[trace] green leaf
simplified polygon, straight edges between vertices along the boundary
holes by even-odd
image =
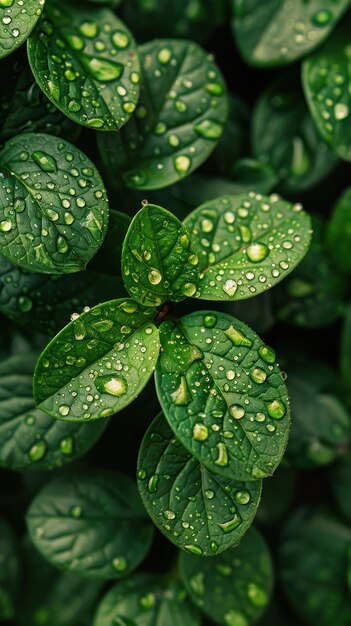
[[[350,557],[351,535],[351,529],[329,515],[322,514],[315,510],[303,510],[298,511],[289,521],[284,530],[280,548],[280,575],[284,590],[287,597],[299,616],[309,623],[321,626],[330,626],[331,622],[336,626],[349,626],[351,619],[350,586],[350,577],[351,561]]]
[[[204,162],[214,149],[222,133],[227,114],[227,99],[225,82],[213,58],[195,43],[184,40],[159,39],[139,47],[143,69],[142,85],[139,104],[133,117],[120,134],[102,134],[98,137],[100,152],[107,170],[112,178],[123,174],[124,181],[129,187],[139,189],[156,189],[168,186],[187,176]]]
[[[282,457],[287,441],[290,423],[288,394],[281,373],[275,362],[275,353],[246,325],[229,315],[210,311],[189,314],[176,322],[166,321],[160,326],[161,354],[156,371],[156,385],[160,403],[170,425],[181,442],[207,469],[230,480],[255,480],[272,474]]]
[[[182,553],[180,557],[180,568],[182,580],[192,600],[204,613],[218,624],[224,626],[249,626],[255,622],[263,612],[267,605],[271,594],[273,583],[273,569],[270,554],[265,542],[257,530],[251,528],[237,547],[211,559],[204,559],[196,555]]]
[[[46,484],[35,497],[28,510],[26,520],[32,541],[41,554],[56,567],[79,574],[82,578],[95,579],[107,579],[122,578],[134,570],[145,557],[149,549],[153,534],[153,530],[145,516],[133,481],[125,475],[105,470],[91,470],[60,477]]]
[[[29,36],[40,16],[42,12],[45,0],[26,0],[24,9],[24,3],[19,0],[0,0],[0,59],[4,58],[16,50]]]
[[[284,193],[294,193],[306,190],[315,185],[329,174],[336,165],[337,159],[328,147],[326,143],[322,140],[306,105],[295,73],[288,72],[281,75],[261,94],[255,108],[252,125],[252,137],[253,149],[255,156],[264,162],[272,165],[278,174],[280,179],[279,189]]]
[[[343,272],[351,272],[351,187],[347,187],[337,201],[327,224],[326,233],[326,242],[328,251],[337,267]]]
[[[135,42],[131,34],[122,21],[109,8],[69,4],[57,0],[48,2],[42,18],[28,43],[28,57],[35,79],[48,98],[71,119],[80,124],[100,130],[117,130],[127,121],[135,109],[139,97],[140,65]]]
[[[117,584],[109,590],[100,603],[94,621],[94,626],[199,626],[200,622],[199,615],[196,609],[189,601],[183,587],[178,583],[172,583],[167,585],[166,581],[155,575],[142,573],[134,576]]]
[[[207,300],[242,300],[263,292],[275,285],[293,270],[307,252],[311,236],[310,219],[299,204],[292,205],[275,194],[269,197],[251,192],[243,195],[223,196],[202,205],[191,213],[183,222],[199,245],[200,251],[199,263],[200,279],[196,297]]]
[[[326,39],[331,31],[350,5],[350,0],[338,0],[338,2],[321,2],[321,0],[293,0],[286,2],[275,0],[232,0],[233,6],[233,28],[236,41],[241,54],[248,63],[258,66],[281,66],[292,62],[304,56],[317,47]]]
[[[71,273],[84,269],[86,264],[94,255],[100,247],[106,232],[108,219],[108,203],[102,179],[91,161],[79,150],[71,144],[61,139],[45,134],[31,134],[27,133],[10,140],[0,154],[0,239],[1,253],[12,262],[27,270],[53,274]]]
[[[17,59],[15,63],[5,62],[4,67],[0,66],[0,79],[2,83],[2,91],[0,97],[0,142],[2,143],[21,133],[34,132],[45,132],[49,134],[62,136],[71,141],[75,141],[81,128],[75,124],[65,116],[47,99],[36,83],[28,65],[21,66]]]
[[[121,279],[88,271],[66,276],[52,276],[45,274],[30,273],[22,270],[8,261],[0,255],[0,312],[21,326],[51,335],[55,334],[68,323],[72,314],[88,306],[92,306],[111,299],[117,295],[123,296],[125,292]]]
[[[350,39],[349,32],[338,31],[327,44],[304,62],[302,68],[302,76],[305,95],[313,118],[322,137],[340,158],[351,161],[351,132],[350,127],[351,95],[348,89],[348,85],[351,79],[350,52]]]
[[[108,230],[104,241],[99,251],[92,261],[89,269],[111,275],[121,277],[121,259],[123,243],[129,226],[131,221],[130,217],[124,213],[110,209]],[[105,300],[110,299],[105,297]]]
[[[211,473],[193,457],[175,437],[173,432],[161,413],[151,424],[142,442],[138,462],[138,486],[145,508],[160,531],[179,548],[207,556],[219,553],[238,543],[251,524],[255,515],[261,492],[261,480],[248,483],[230,480]]]
[[[142,307],[132,300],[118,299],[96,306],[79,316],[64,328],[48,345],[42,353],[38,361],[34,376],[34,395],[37,406],[46,413],[61,420],[74,421],[86,421],[106,417],[118,412],[133,401],[143,389],[153,372],[159,353],[158,331],[152,321],[155,314],[155,309]]]
[[[327,252],[324,240],[324,224],[322,220],[314,216],[313,223],[313,237],[310,249],[302,262],[289,277],[274,293],[276,304],[276,314],[279,320],[303,328],[319,328],[332,323],[341,315],[344,309],[344,302],[347,291],[347,281],[344,276],[337,271]]]
[[[291,401],[292,419],[292,427],[286,452],[285,459],[293,466],[299,468],[307,468],[328,465],[345,452],[350,441],[350,428],[351,424],[348,412],[338,398],[334,390],[337,390],[338,380],[332,369],[322,362],[314,361],[304,356],[303,362],[292,359],[285,364],[288,376],[288,384]]]
[[[339,510],[348,521],[351,522],[351,456],[350,453],[342,459],[331,468],[329,479],[331,490]]]
[[[36,408],[32,395],[32,378],[37,355],[33,353],[23,355],[16,355],[3,359],[0,366],[0,466],[10,470],[25,471],[35,471],[50,470],[71,462],[87,452],[96,442],[102,434],[107,424],[104,420],[94,424],[66,423],[48,416]]]
[[[199,276],[198,266],[199,260],[194,246],[187,230],[175,216],[161,207],[149,203],[141,209],[134,218],[130,226],[123,245],[122,258],[122,270],[125,287],[135,300],[147,306],[158,306],[167,300],[179,301],[195,294]]]
[[[20,574],[20,563],[17,542],[15,535],[12,529],[4,519],[0,518],[0,560],[1,564],[0,573],[0,622],[13,619],[15,611],[18,593]]]
[[[269,193],[277,184],[278,178],[276,173],[270,164],[249,158],[242,158],[235,162],[231,168],[230,179],[238,185],[244,192],[256,190],[264,194]]]

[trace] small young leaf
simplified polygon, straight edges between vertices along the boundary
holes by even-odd
[[[96,442],[102,434],[107,424],[102,420],[94,424],[66,423],[48,416],[36,408],[32,396],[32,378],[37,355],[32,353],[24,355],[15,355],[2,360],[0,367],[0,466],[10,470],[25,471],[37,471],[50,470],[73,461],[89,450]]]
[[[231,480],[255,480],[272,474],[282,457],[287,441],[290,423],[288,394],[281,373],[275,362],[275,353],[246,325],[227,314],[208,311],[188,315],[177,322],[167,321],[160,325],[161,355],[156,372],[156,384],[159,400],[172,429],[185,447],[209,470]]]
[[[0,0],[0,59],[4,58],[16,50],[29,36],[40,16],[42,12],[45,0],[26,0],[25,2],[18,0]]]
[[[349,32],[337,31],[333,37],[329,40],[323,48],[304,61],[302,68],[302,75],[305,94],[312,116],[323,139],[327,142],[340,158],[351,161],[351,132],[350,128],[351,96],[348,86],[351,80],[350,53],[350,39]]]
[[[139,574],[119,583],[110,589],[99,604],[93,626],[200,626],[200,617],[195,607],[190,603],[183,587],[178,583],[168,584],[158,576],[144,573]]]
[[[121,474],[104,470],[92,470],[63,476],[46,484],[32,502],[27,512],[26,519],[32,541],[43,556],[56,567],[79,574],[82,578],[95,579],[112,579],[125,577],[138,566],[148,552],[153,534],[153,529],[146,518],[135,486],[131,479]]]
[[[287,597],[299,616],[308,623],[324,626],[347,626],[351,623],[350,578],[351,560],[350,556],[351,536],[351,529],[332,517],[314,510],[303,509],[297,512],[285,527],[280,547],[280,566],[279,571],[284,590]]]
[[[199,275],[198,266],[199,260],[194,246],[187,230],[175,216],[161,207],[150,204],[142,208],[134,218],[130,226],[123,245],[122,260],[122,267],[123,279],[127,290],[135,300],[146,306],[158,306],[167,300],[179,301],[195,294]]]
[[[251,528],[237,547],[222,554],[209,559],[204,559],[197,555],[182,553],[180,557],[180,570],[183,583],[195,605],[199,607],[205,614],[221,626],[249,626],[257,620],[267,606],[270,598],[273,584],[273,568],[269,551],[263,539],[256,529]]]
[[[38,361],[34,377],[34,395],[37,406],[50,415],[62,420],[75,421],[85,421],[103,418],[118,412],[133,401],[143,389],[153,372],[159,353],[159,333],[152,321],[155,314],[155,309],[142,307],[132,300],[119,299],[101,304],[84,313],[65,327],[48,345],[42,353]]]
[[[156,525],[177,547],[206,556],[220,553],[238,543],[252,522],[258,505],[261,489],[261,480],[245,483],[226,479],[211,473],[194,458],[189,453],[177,439],[161,413],[151,424],[142,442],[138,462],[138,485],[146,510]]]
[[[124,181],[129,187],[139,189],[156,189],[168,186],[187,176],[204,162],[215,147],[222,133],[227,114],[227,99],[225,82],[212,57],[196,44],[185,40],[160,39],[140,46],[143,69],[143,79],[139,103],[134,116],[120,134],[112,133],[100,135],[98,139],[101,154],[107,170],[114,177],[118,174],[123,174]]]
[[[86,306],[90,307],[118,296],[125,295],[124,287],[121,279],[107,275],[103,275],[93,272],[87,271],[65,276],[52,276],[45,274],[30,273],[22,270],[0,255],[0,312],[21,326],[51,335],[55,334],[68,323],[72,314],[77,311],[82,311]]]
[[[313,186],[328,175],[336,165],[337,159],[326,143],[322,140],[306,105],[295,73],[289,72],[278,77],[260,97],[257,103],[253,116],[252,140],[254,155],[263,161],[272,165],[278,174],[280,179],[279,189],[286,194],[303,191]]]
[[[71,144],[61,139],[45,134],[33,134],[27,133],[10,140],[0,154],[0,239],[1,253],[12,262],[25,269],[52,274],[72,273],[84,269],[86,264],[94,255],[100,247],[106,232],[108,220],[108,204],[103,183],[93,163],[79,150]]]
[[[350,5],[349,0],[340,0],[326,3],[319,0],[292,0],[286,3],[279,0],[248,0],[244,2],[240,0],[232,0],[234,13],[233,20],[233,26],[236,42],[243,57],[250,64],[260,66],[279,66],[287,64],[307,54],[323,42]]]
[[[334,207],[330,218],[327,223],[326,236],[326,242],[329,253],[337,267],[343,272],[351,272],[351,187],[347,187],[337,201]]]
[[[4,519],[0,518],[0,560],[1,564],[0,573],[0,622],[11,620],[14,618],[15,611],[18,598],[17,597],[19,588],[20,570],[20,563],[17,542],[15,535],[12,529]]]
[[[294,269],[306,253],[310,242],[310,219],[299,204],[292,205],[275,194],[269,197],[251,192],[245,195],[222,196],[195,209],[183,222],[199,245],[200,249],[199,265],[200,279],[195,296],[207,300],[242,300],[259,294],[275,285]]]
[[[42,19],[28,41],[28,56],[32,71],[39,85],[49,99],[70,118],[80,124],[100,130],[117,130],[127,121],[134,110],[139,97],[140,65],[135,42],[131,34],[121,20],[108,8],[79,5],[56,0],[47,3]]]
[[[332,493],[340,511],[349,522],[351,521],[351,455],[350,453],[332,467],[330,473],[330,485]]]

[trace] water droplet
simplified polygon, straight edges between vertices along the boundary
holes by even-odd
[[[205,86],[206,91],[211,95],[215,96],[219,96],[223,94],[224,93],[224,89],[223,85],[217,82],[213,82],[215,83],[207,83]]]
[[[30,449],[28,455],[31,461],[35,461],[33,462],[40,461],[45,456],[47,449],[47,445],[45,441],[37,441]]]
[[[197,254],[191,254],[188,258],[188,262],[192,265],[194,266],[198,265],[199,260]]]
[[[158,484],[159,480],[159,476],[156,474],[150,478],[150,479],[148,483],[148,492],[152,494],[157,492]]]
[[[334,114],[336,119],[338,120],[342,120],[348,117],[350,111],[347,105],[343,103],[340,102],[334,105]]]
[[[121,556],[114,558],[112,562],[112,565],[115,570],[118,571],[122,572],[126,570],[127,566],[127,561],[125,557]]]
[[[228,279],[224,284],[222,288],[222,289],[230,298],[234,297],[237,290],[237,283],[236,281],[232,279]]]
[[[130,42],[128,35],[124,32],[119,30],[112,34],[112,41],[113,45],[120,49],[124,49],[125,48],[129,45],[129,40]]]
[[[4,220],[0,222],[0,231],[4,233],[9,232],[12,228],[12,224],[10,220]]]
[[[240,515],[236,514],[235,514],[233,518],[225,522],[219,523],[218,525],[224,533],[229,533],[236,529],[242,522]]]
[[[196,292],[196,285],[193,283],[192,283],[189,282],[184,284],[182,291],[183,294],[189,297],[193,296]]]
[[[33,301],[27,296],[20,296],[18,300],[18,307],[21,312],[26,313],[33,309]]]
[[[99,321],[92,324],[92,325],[94,329],[101,333],[108,332],[114,325],[113,321],[111,320],[101,320]]]
[[[185,406],[191,401],[191,397],[185,376],[181,376],[180,384],[178,388],[171,394],[172,399],[175,405],[180,406]]]
[[[282,401],[280,400],[273,400],[273,401],[267,404],[267,409],[268,415],[274,419],[278,419],[277,420],[281,419],[285,416],[286,412],[286,408]]]
[[[218,452],[218,457],[215,462],[215,464],[221,467],[227,466],[229,462],[228,458],[227,449],[224,443],[221,442],[216,445]]]
[[[176,518],[176,514],[173,511],[169,510],[165,510],[163,513],[165,519],[170,520],[174,520]]]
[[[97,36],[98,32],[98,27],[96,23],[89,21],[85,21],[87,22],[83,22],[79,27],[79,30],[82,35],[88,38],[93,38]]]
[[[250,502],[251,498],[250,493],[246,490],[240,490],[235,493],[235,499],[238,504],[246,505]]]
[[[146,478],[147,474],[146,470],[144,468],[140,468],[137,473],[137,475],[138,479],[143,480]]]
[[[259,587],[253,582],[248,584],[248,589],[247,591],[248,597],[253,605],[259,607],[265,607],[268,601],[268,596],[265,590]]]
[[[194,125],[194,129],[197,134],[202,137],[211,140],[216,140],[222,135],[223,129],[223,125],[213,120],[206,119]]]
[[[267,377],[267,373],[263,370],[260,368],[254,368],[250,373],[250,377],[252,381],[258,384],[260,384],[264,383]]]
[[[206,441],[208,438],[208,429],[204,424],[196,423],[193,428],[193,439],[194,439],[201,442]]]
[[[168,64],[171,58],[172,54],[171,50],[168,48],[163,48],[158,52],[157,57],[158,61],[162,64]]]
[[[208,219],[203,219],[201,222],[201,228],[202,232],[206,233],[210,233],[213,229],[214,228],[214,224],[212,220]]]
[[[115,397],[119,397],[125,395],[127,391],[127,384],[125,380],[121,378],[117,375],[106,375],[104,376],[99,376],[95,381],[96,386],[98,390],[102,393],[106,393]]]
[[[13,5],[14,1],[15,0],[0,0],[0,7],[11,7]]]
[[[83,49],[85,45],[84,40],[80,37],[74,34],[66,33],[66,38],[70,45],[74,50],[81,50]]]
[[[251,262],[256,263],[263,261],[267,257],[269,253],[269,249],[267,245],[263,243],[256,242],[249,245],[246,250],[246,254],[248,258]]]
[[[61,236],[59,236],[56,241],[57,251],[62,254],[66,253],[68,250],[68,245],[66,240]]]
[[[140,604],[143,609],[148,610],[154,607],[155,605],[156,599],[154,594],[150,592],[146,594],[140,598]]]
[[[201,555],[203,554],[203,550],[198,546],[191,544],[189,544],[184,546],[184,548],[189,552],[196,555]]]
[[[208,314],[209,315],[205,315],[204,318],[203,322],[205,327],[208,328],[213,328],[216,324],[218,319],[216,315]]]
[[[325,9],[317,12],[312,16],[312,21],[314,25],[319,27],[323,27],[327,25],[331,22],[333,18],[333,12],[327,9]]]
[[[26,204],[24,200],[20,199],[16,199],[14,205],[14,209],[16,212],[17,213],[21,213],[25,210],[26,206]]]
[[[70,411],[70,407],[67,405],[64,404],[60,406],[58,410],[61,416],[67,416],[68,415]]]
[[[270,364],[274,363],[276,358],[276,354],[274,350],[268,346],[264,345],[263,345],[259,347],[258,352],[258,353],[261,358],[261,359]]]
[[[83,53],[80,57],[82,64],[87,72],[89,72],[97,81],[104,82],[113,81],[121,77],[124,70],[124,66],[120,63],[106,59],[99,58],[90,56]]]
[[[232,326],[230,326],[225,332],[225,334],[232,342],[235,346],[242,346],[251,347],[254,343],[240,331]]]
[[[160,283],[162,279],[162,275],[160,271],[156,269],[152,269],[148,274],[148,279],[149,281],[152,285],[156,285]]]
[[[238,404],[235,404],[230,407],[230,414],[236,419],[240,419],[244,416],[245,412],[245,410],[242,406]]]
[[[174,164],[175,168],[179,174],[186,174],[189,170],[191,166],[191,160],[188,156],[184,155],[178,155],[174,160]]]
[[[69,456],[73,454],[74,450],[74,442],[73,437],[68,437],[63,439],[62,439],[60,443],[60,449],[61,453],[67,456]]]
[[[195,594],[199,596],[203,596],[205,592],[204,581],[204,575],[203,571],[193,575],[190,579],[190,583],[191,587],[195,593]],[[197,552],[194,553],[197,554]]]
[[[224,618],[226,626],[249,626],[249,622],[245,616],[245,615],[236,610],[232,609],[231,609],[225,614]]]
[[[215,494],[212,490],[205,490],[205,497],[210,500],[214,498]]]
[[[53,173],[57,172],[57,163],[55,159],[50,155],[44,152],[38,150],[32,153],[31,156],[32,158],[42,170],[46,172]]]

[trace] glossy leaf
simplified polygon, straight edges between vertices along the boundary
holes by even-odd
[[[196,555],[182,553],[180,559],[180,570],[182,580],[192,600],[204,613],[218,624],[224,626],[248,626],[254,623],[263,612],[268,604],[273,584],[273,569],[270,554],[265,542],[257,530],[251,528],[237,547],[211,559],[204,559]]]
[[[304,62],[302,69],[303,84],[306,98],[313,118],[322,137],[340,158],[351,161],[351,134],[350,127],[351,97],[348,86],[351,79],[350,54],[350,38],[348,32],[337,31],[327,44]]]
[[[0,518],[0,559],[1,565],[0,572],[0,622],[13,619],[18,598],[20,574],[20,562],[16,536],[11,528],[5,519]]]
[[[276,314],[278,319],[292,325],[305,328],[318,328],[330,324],[339,318],[344,309],[344,302],[347,291],[347,280],[336,268],[330,258],[324,242],[324,223],[318,218],[313,219],[313,236],[310,249],[301,263],[287,279],[274,293],[276,304]]]
[[[226,479],[211,473],[194,458],[175,437],[164,417],[161,413],[151,424],[142,442],[138,462],[138,486],[145,508],[156,525],[177,547],[206,556],[210,556],[223,551],[238,543],[253,521],[259,501],[261,489],[261,481],[246,483]]]
[[[0,466],[10,470],[25,471],[37,471],[50,470],[73,461],[88,451],[96,442],[102,434],[107,424],[103,421],[91,425],[78,423],[65,423],[48,416],[36,408],[32,395],[32,377],[37,355],[31,353],[24,355],[15,355],[2,360],[0,364]]]
[[[113,626],[117,625],[130,626],[185,626],[199,626],[200,620],[197,610],[189,601],[183,587],[178,583],[168,583],[157,576],[143,573],[139,574],[119,583],[110,589],[100,602],[94,621],[94,626]]]
[[[144,190],[162,188],[181,180],[202,164],[214,149],[222,133],[227,114],[227,98],[224,80],[212,57],[196,44],[185,40],[159,39],[140,46],[143,71],[142,85],[139,104],[133,117],[120,134],[112,133],[99,136],[99,148],[106,168],[112,180],[122,173],[124,181],[129,187]]]
[[[191,213],[183,222],[199,245],[200,251],[199,261],[200,279],[195,297],[207,300],[242,300],[263,292],[275,285],[294,269],[306,253],[310,242],[310,219],[299,204],[292,205],[275,194],[269,197],[251,192],[245,195],[222,196],[204,204]]]
[[[76,312],[80,312],[87,306],[93,306],[100,303],[125,294],[124,288],[121,279],[107,275],[102,275],[95,272],[86,271],[67,276],[53,276],[42,274],[25,272],[0,255],[0,312],[21,326],[51,335],[62,329],[69,321],[72,314]]]
[[[155,367],[159,351],[158,331],[152,321],[156,311],[151,308],[145,308],[130,300],[118,299],[99,305],[84,313],[65,327],[48,345],[42,353],[38,361],[34,377],[34,396],[38,407],[54,417],[68,421],[86,421],[106,417],[119,411],[135,399],[145,386]]]
[[[323,2],[319,0],[293,0],[289,2],[283,2],[279,0],[245,0],[232,0],[234,13],[233,18],[233,26],[236,42],[242,55],[248,63],[259,66],[281,66],[292,62],[306,55],[323,42],[350,5],[349,0],[338,0],[338,2]]]
[[[124,213],[114,210],[110,210],[109,217],[109,225],[105,240],[97,254],[94,258],[89,268],[104,274],[110,274],[119,278],[121,275],[121,259],[123,243],[129,226],[131,221],[130,217]],[[105,300],[110,299],[105,297]]]
[[[332,171],[338,161],[325,142],[322,140],[306,105],[296,75],[289,72],[278,77],[261,95],[256,105],[253,117],[252,139],[255,156],[264,162],[272,165],[278,174],[280,179],[279,189],[284,193],[293,193],[304,191],[315,185]]]
[[[285,365],[288,376],[288,386],[291,399],[292,421],[292,427],[286,452],[285,459],[294,467],[303,468],[316,467],[330,464],[343,454],[349,445],[351,432],[350,431],[351,423],[348,411],[336,395],[338,381],[331,368],[320,362],[314,361],[305,357],[302,364],[293,360]]]
[[[49,101],[36,83],[28,65],[20,65],[17,59],[13,64],[6,62],[4,66],[0,66],[0,79],[2,83],[2,91],[0,97],[0,144],[20,133],[37,132],[43,132],[63,137],[74,142],[80,132],[80,128],[70,120]]]
[[[134,218],[130,226],[123,245],[122,260],[122,270],[124,283],[131,296],[137,301],[144,305],[151,306],[158,306],[167,300],[178,301],[195,294],[199,276],[197,250],[193,244],[187,230],[175,216],[161,207],[150,204],[143,207]]]
[[[0,59],[4,58],[16,50],[27,39],[40,17],[42,12],[45,0],[26,0],[25,5],[23,1],[19,0],[0,0]]]
[[[351,187],[345,189],[341,196],[338,199],[334,207],[326,228],[326,239],[328,251],[336,266],[343,272],[351,272]]]
[[[0,154],[0,239],[1,253],[12,262],[27,270],[53,274],[71,273],[84,269],[86,264],[100,247],[106,232],[108,220],[108,204],[103,183],[93,163],[78,149],[66,141],[44,134],[33,134],[27,133],[10,140]]]
[[[53,0],[47,3],[43,17],[28,42],[28,57],[35,79],[48,98],[71,119],[80,124],[100,130],[117,130],[127,121],[135,109],[139,97],[140,65],[135,42],[131,34],[122,21],[109,8],[78,5],[57,0]]]
[[[28,509],[26,519],[31,538],[36,547],[45,558],[56,567],[79,574],[82,578],[95,579],[112,579],[127,576],[144,558],[148,552],[153,534],[153,530],[145,516],[133,481],[124,475],[104,470],[92,470],[81,473],[65,475],[46,484],[35,497]]]
[[[331,468],[330,477],[330,487],[340,512],[350,523],[351,519],[351,456],[350,453]]]
[[[280,576],[286,596],[299,616],[310,623],[322,626],[329,626],[332,620],[334,626],[348,626],[351,619],[350,588],[350,561],[351,529],[332,517],[312,510],[301,510],[289,521],[284,530],[280,548]]]
[[[210,311],[186,315],[177,322],[167,321],[160,325],[161,353],[156,372],[156,385],[160,403],[170,425],[184,446],[209,470],[230,480],[255,480],[272,474],[282,457],[287,441],[290,423],[288,394],[281,373],[275,362],[275,353],[246,325],[229,315]]]

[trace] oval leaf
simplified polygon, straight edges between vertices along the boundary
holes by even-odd
[[[299,204],[292,205],[275,194],[267,197],[251,192],[245,195],[222,196],[202,205],[191,213],[183,222],[199,245],[200,251],[199,263],[200,279],[197,292],[194,296],[207,300],[242,300],[266,291],[285,277],[301,260],[307,252],[311,236],[310,219]]]
[[[351,161],[351,132],[350,128],[351,96],[348,86],[351,80],[350,51],[350,36],[348,31],[344,32],[339,30],[327,44],[304,62],[302,68],[302,75],[305,94],[312,116],[323,139],[327,142],[340,158]]]
[[[37,406],[50,415],[57,418],[71,421],[90,420],[106,417],[121,410],[137,397],[148,381],[155,367],[159,352],[158,331],[152,322],[155,312],[153,308],[144,308],[133,301],[120,299],[98,305],[71,322],[51,341],[42,353],[38,361],[34,377],[34,395]]]
[[[56,567],[76,573],[85,578],[96,579],[111,579],[124,577],[134,570],[147,554],[153,535],[153,529],[146,518],[134,483],[128,477],[118,473],[101,470],[95,470],[81,474],[70,474],[51,481],[42,488],[29,507],[26,517],[27,524],[32,541],[43,556]]]
[[[231,480],[255,480],[272,474],[282,457],[287,441],[290,422],[287,390],[280,371],[275,362],[275,353],[247,326],[230,315],[208,311],[188,315],[177,322],[167,321],[160,325],[161,355],[156,372],[156,386],[161,405],[172,428],[184,446],[209,470]]]
[[[25,269],[52,274],[72,273],[84,269],[86,264],[94,255],[100,247],[106,232],[108,220],[108,203],[103,183],[93,163],[79,150],[70,143],[52,136],[43,134],[24,134],[10,140],[0,154],[0,239],[1,253],[12,262]]]
[[[246,483],[226,479],[211,473],[194,458],[174,436],[173,432],[161,413],[151,424],[142,442],[138,462],[138,486],[145,508],[156,525],[177,547],[206,556],[210,556],[223,551],[238,543],[251,524],[255,515],[261,492],[261,481]]]
[[[71,119],[80,124],[100,130],[109,130],[118,129],[127,121],[134,110],[139,97],[140,67],[135,41],[123,22],[108,8],[69,4],[55,0],[48,3],[42,18],[28,43],[28,54],[30,65],[37,82],[48,98]]]
[[[200,620],[197,610],[189,601],[185,589],[178,583],[166,585],[165,581],[154,575],[148,574],[137,574],[126,581],[122,581],[110,589],[99,604],[94,621],[94,626],[145,626],[199,626]]]
[[[93,424],[65,423],[48,416],[36,408],[32,396],[32,377],[37,355],[31,353],[24,355],[16,355],[2,360],[0,370],[0,466],[10,470],[24,471],[37,471],[50,470],[73,461],[88,451],[96,442],[102,434],[107,424],[104,420]]]
[[[134,116],[120,134],[107,134],[99,137],[100,151],[107,170],[113,176],[122,173],[125,183],[130,187],[140,189],[157,189],[173,184],[188,175],[203,163],[215,147],[222,133],[227,114],[227,104],[226,87],[222,76],[212,57],[196,44],[185,40],[160,39],[140,46],[143,69],[143,79],[139,105]]]
[[[52,276],[45,274],[30,273],[22,270],[0,255],[0,312],[21,326],[51,335],[55,334],[68,323],[72,314],[88,306],[92,306],[111,299],[117,295],[123,295],[125,291],[121,279],[88,271],[66,276]]]
[[[195,294],[198,280],[198,264],[199,260],[187,230],[175,216],[161,207],[150,204],[142,208],[134,218],[130,226],[123,246],[122,259],[122,266],[123,278],[126,288],[135,300],[145,305],[152,306],[158,306],[167,300],[178,301]]]
[[[25,2],[18,0],[0,0],[0,59],[4,58],[16,50],[29,36],[42,13],[43,7],[45,0],[26,0]]]
[[[259,66],[278,66],[287,64],[307,54],[323,42],[350,5],[349,0],[340,0],[326,3],[319,0],[292,0],[288,2],[276,0],[232,0],[234,13],[233,26],[236,42],[242,55],[247,62]]]
[[[257,530],[251,528],[237,547],[222,554],[209,559],[204,559],[196,555],[182,553],[180,559],[180,570],[183,583],[195,605],[199,607],[204,613],[218,624],[224,626],[249,626],[257,620],[268,604],[273,586],[273,567],[268,547]]]

